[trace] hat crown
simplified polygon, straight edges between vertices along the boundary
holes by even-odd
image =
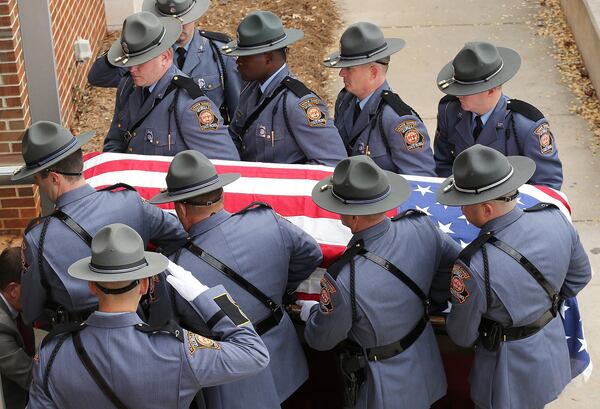
[[[167,186],[169,191],[178,191],[190,187],[201,187],[206,183],[212,180],[216,180],[218,177],[215,167],[205,155],[197,151],[191,150],[187,150],[179,153],[175,156],[170,165],[166,179]],[[222,185],[216,184],[215,190]]]
[[[342,35],[340,41],[340,53],[341,57],[350,57],[366,55],[376,50],[385,48],[387,44],[382,31],[377,25],[367,22],[360,22],[352,25],[347,28]]]
[[[121,267],[125,267],[134,265],[144,259],[144,244],[142,239],[138,233],[130,227],[124,224],[117,223],[103,227],[97,232],[92,241],[91,248],[92,252],[91,259],[91,264],[95,266],[109,270],[115,270]]]
[[[267,44],[272,41],[282,39],[285,35],[284,27],[279,17],[273,13],[268,11],[256,11],[246,16],[240,23],[237,30],[237,34],[238,46],[245,47],[250,47]]]
[[[512,170],[512,166],[508,160],[501,152],[489,147],[477,144],[461,152],[456,158],[453,165],[453,172],[454,182],[459,188],[477,190],[491,185],[500,181],[508,176]]]
[[[365,155],[359,155],[342,160],[335,168],[332,179],[333,191],[339,197],[345,200],[368,200],[380,197],[390,190],[390,183],[388,177],[382,169],[378,167],[372,159]]]
[[[493,44],[485,42],[472,42],[466,44],[459,52],[453,60],[452,64],[454,68],[454,76],[457,80],[466,82],[483,80],[496,72],[502,67],[503,61],[498,50]]]
[[[22,140],[22,154],[26,163],[31,163],[36,162],[59,150],[72,141],[74,137],[69,130],[55,123],[48,121],[37,121],[27,129]]]
[[[126,18],[123,25],[121,40],[123,51],[127,53],[137,53],[149,47],[152,43],[156,43],[162,35],[164,30],[164,26],[161,20],[156,16],[149,12],[144,11],[134,14]]]
[[[168,15],[177,16],[187,11],[194,5],[195,1],[193,0],[156,0],[156,7],[162,15]]]

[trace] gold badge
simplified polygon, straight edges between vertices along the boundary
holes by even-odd
[[[453,267],[450,288],[451,295],[454,297],[457,302],[461,304],[466,301],[470,294],[466,286],[464,281],[470,278],[470,275],[463,266],[459,264],[455,264]]]
[[[322,312],[326,314],[333,312],[334,308],[331,297],[332,294],[336,293],[336,289],[334,285],[325,277],[323,277],[320,282],[321,287],[320,294],[320,307]]]
[[[549,123],[543,123],[536,128],[534,132],[538,137],[540,145],[540,150],[542,154],[547,155],[554,153],[553,140],[553,136],[550,130]]]
[[[200,129],[203,131],[216,131],[219,127],[219,122],[218,118],[212,110],[211,103],[207,101],[203,101],[195,104],[190,108],[196,114]]]
[[[308,125],[311,127],[322,127],[327,125],[327,117],[325,113],[320,109],[319,104],[321,103],[320,99],[316,98],[309,98],[299,103],[299,107],[304,110],[305,115],[308,120]]]
[[[402,135],[407,150],[410,152],[417,150],[423,150],[425,142],[424,136],[419,132],[417,128],[417,124],[416,120],[408,120],[402,122],[395,127],[394,131]]]
[[[219,350],[220,346],[217,342],[211,339],[207,338],[195,333],[187,331],[188,350],[191,357],[199,349],[212,349]]]

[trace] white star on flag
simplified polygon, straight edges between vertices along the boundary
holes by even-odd
[[[524,204],[521,200],[520,195],[516,200],[517,204],[524,205]]]
[[[467,247],[470,243],[471,242],[465,242],[462,240],[460,240],[460,244],[461,248],[463,248]]]
[[[463,215],[461,216],[459,216],[458,219],[462,219],[466,221],[464,222],[468,225],[470,225],[469,221],[465,218],[467,217]]]
[[[445,233],[449,234],[453,234],[455,232],[451,230],[450,227],[452,223],[444,224],[443,224],[439,221],[438,220],[438,225],[439,229]]]
[[[587,341],[585,339],[577,338],[581,345],[580,350],[579,348],[578,352],[587,351]]]
[[[565,318],[565,313],[570,307],[568,306],[563,302],[560,309],[560,314],[562,317],[564,321]]]
[[[416,209],[423,212],[424,213],[428,216],[429,216],[433,215],[427,210],[429,210],[429,206],[427,207],[422,208],[417,205],[416,204]]]
[[[430,185],[423,187],[422,186],[417,184],[417,189],[412,190],[415,191],[417,191],[423,195],[421,196],[425,196],[426,193],[434,193],[431,191],[431,187]]]

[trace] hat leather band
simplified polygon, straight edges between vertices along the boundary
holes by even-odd
[[[152,41],[149,45],[138,51],[134,52],[126,52],[123,50],[124,55],[119,57],[115,58],[115,63],[120,61],[124,64],[126,64],[129,58],[138,56],[144,54],[157,47],[161,44],[166,34],[166,29],[163,27],[160,35]]]
[[[238,41],[237,49],[245,50],[249,50],[262,48],[266,46],[270,46],[274,45],[283,41],[287,38],[287,34],[284,32],[282,35],[274,39],[273,39],[263,42],[249,46],[240,45]]]
[[[218,173],[209,179],[193,185],[175,189],[167,189],[169,197],[171,196],[188,193],[197,190],[213,185],[219,182],[219,178]]]
[[[387,197],[388,197],[391,192],[391,186],[388,186],[387,190],[381,195],[371,199],[345,199],[341,197],[335,193],[335,189],[332,189],[332,195],[338,200],[345,204],[360,204],[358,205],[366,204],[370,204],[375,203],[381,201]]]
[[[462,193],[478,194],[496,187],[506,182],[514,174],[514,169],[511,165],[511,171],[503,178],[489,185],[480,188],[474,189],[468,189],[462,188],[457,185],[453,179],[451,183],[448,187],[452,186],[454,188],[458,191]]]
[[[384,43],[382,46],[364,53],[358,54],[344,55],[346,54],[340,54],[339,59],[348,60],[357,60],[367,58],[369,58],[381,52],[385,51],[388,47],[387,43]]]
[[[101,266],[90,262],[89,265],[90,270],[96,273],[107,274],[112,274],[127,273],[139,270],[149,265],[145,258],[142,259],[133,263],[124,265],[116,266]]]
[[[186,9],[179,13],[174,14],[170,13],[166,13],[161,10],[160,9],[158,5],[157,3],[156,5],[156,9],[160,15],[167,17],[171,17],[178,18],[185,15],[186,14],[195,6],[196,2],[196,0],[192,0],[190,4]]]
[[[30,169],[40,167],[49,162],[59,157],[72,148],[77,144],[77,138],[73,136],[73,139],[68,143],[44,158],[35,162],[30,162],[26,163],[26,169]]]
[[[444,88],[445,88],[454,83],[457,83],[463,85],[473,85],[487,82],[500,73],[504,65],[502,60],[499,68],[495,71],[482,79],[477,80],[467,81],[460,80],[453,76],[452,78],[445,80],[439,82],[438,84]]]

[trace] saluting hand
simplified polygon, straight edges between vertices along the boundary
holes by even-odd
[[[194,300],[199,295],[208,289],[208,287],[201,283],[197,278],[193,276],[191,272],[176,264],[169,260],[169,264],[167,270],[170,274],[166,278],[169,284],[185,299],[190,302]]]

